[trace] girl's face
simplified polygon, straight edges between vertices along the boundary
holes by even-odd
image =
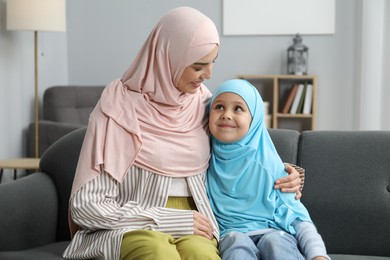
[[[215,99],[213,104],[211,108],[209,119],[209,128],[212,135],[221,142],[230,143],[238,141],[244,137],[249,130],[252,118],[250,111],[245,101],[239,95],[230,92],[226,92],[221,94]]]
[[[178,83],[176,85],[177,88],[184,93],[192,94],[196,93],[202,82],[206,79],[210,79],[212,75],[213,64],[217,56],[218,52],[218,44],[209,54],[208,54],[202,58],[198,61],[187,67],[186,67],[181,76]]]

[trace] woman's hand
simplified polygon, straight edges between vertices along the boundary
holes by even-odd
[[[276,189],[280,189],[282,193],[283,192],[292,192],[296,193],[295,199],[300,199],[302,195],[301,190],[300,192],[301,184],[301,179],[299,174],[298,171],[288,164],[286,164],[286,168],[284,169],[290,174],[287,176],[279,179],[275,181],[275,185],[274,188]]]
[[[212,234],[213,229],[211,224],[208,218],[204,215],[196,211],[193,211],[194,225],[194,233],[195,235],[199,235],[207,238],[211,240],[213,237],[213,232]]]

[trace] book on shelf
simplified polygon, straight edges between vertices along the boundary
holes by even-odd
[[[288,95],[285,103],[282,109],[282,113],[289,113],[289,111],[293,102],[293,101],[298,89],[298,84],[293,84]]]
[[[307,84],[303,109],[303,114],[311,114],[312,103],[313,97],[313,85],[311,84]]]
[[[301,99],[304,88],[304,86],[303,84],[299,84],[298,87],[297,92],[294,98],[292,105],[290,109],[290,114],[296,114],[297,112],[298,106]]]
[[[307,83],[305,83],[304,86],[301,96],[297,109],[296,113],[303,113],[303,108],[306,92],[307,87]]]

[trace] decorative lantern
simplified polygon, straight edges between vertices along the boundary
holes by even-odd
[[[289,47],[288,50],[287,58],[288,64],[288,74],[302,75],[306,75],[307,73],[308,65],[307,67],[308,61],[308,47],[304,45],[303,45],[301,36],[297,33],[293,40],[294,44]]]

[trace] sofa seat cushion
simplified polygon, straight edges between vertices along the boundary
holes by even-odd
[[[65,250],[68,245],[69,245],[70,241],[63,241],[49,244],[41,247],[19,251],[6,251],[0,252],[0,259],[3,260],[27,260],[25,259],[32,260],[48,260],[63,259],[62,254]]]

